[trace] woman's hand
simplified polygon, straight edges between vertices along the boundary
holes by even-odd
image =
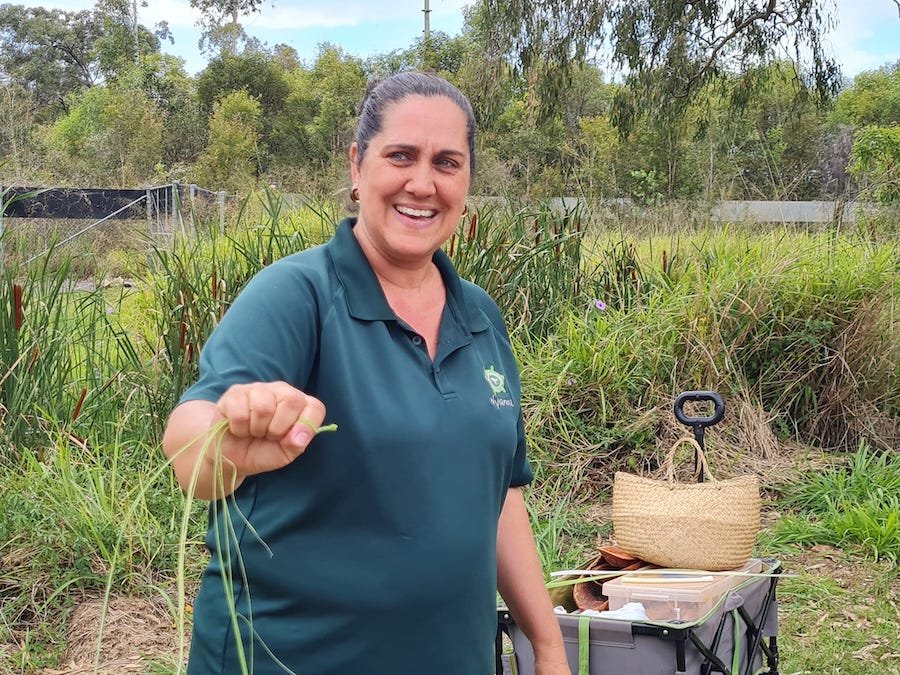
[[[236,385],[229,388],[216,403],[200,400],[188,401],[178,406],[170,416],[163,440],[163,452],[171,460],[177,479],[184,490],[201,499],[221,498],[231,493],[248,476],[282,468],[304,453],[325,416],[325,406],[321,401],[283,382]],[[224,419],[228,421],[223,433],[221,427]]]
[[[228,420],[228,429],[222,444],[222,457],[240,478],[282,468],[303,454],[325,417],[325,407],[322,402],[284,382],[232,385],[215,404],[222,419]],[[206,457],[207,461],[213,461],[216,457]]]

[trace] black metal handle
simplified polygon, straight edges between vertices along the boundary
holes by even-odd
[[[724,417],[725,411],[725,404],[722,398],[718,393],[710,391],[687,391],[679,394],[674,403],[674,413],[678,421],[687,426],[694,428],[698,426],[706,427],[715,425]],[[685,412],[683,407],[686,402],[702,402],[707,401],[714,403],[714,410],[711,416],[697,417],[689,417]]]
[[[718,393],[710,391],[686,391],[678,395],[674,404],[674,413],[677,420],[692,429],[694,437],[701,449],[705,449],[704,440],[705,427],[716,425],[725,415],[725,402]],[[712,402],[714,406],[713,412],[710,416],[694,417],[686,415],[683,407],[686,402]],[[695,454],[695,473],[698,473],[698,482],[703,482],[703,472],[698,470],[699,459]]]

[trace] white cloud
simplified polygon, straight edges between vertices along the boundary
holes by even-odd
[[[242,19],[243,24],[259,29],[301,29],[315,27],[331,27],[355,25],[365,21],[389,21],[412,17],[421,18],[425,0],[372,0],[368,2],[357,0],[323,6],[322,0],[267,0],[260,8],[259,12]],[[193,26],[200,17],[200,12],[191,7],[189,0],[138,0],[138,12],[140,21],[145,25],[152,25],[166,20],[170,26]],[[94,8],[93,0],[18,0],[28,6],[39,6],[74,11]],[[429,0],[432,16],[462,13],[463,7],[475,0]]]
[[[372,21],[382,22],[413,18],[417,20],[421,19],[424,6],[424,0],[373,0],[368,2],[357,0],[346,1],[323,10],[320,0],[278,0],[273,4],[265,4],[259,13],[245,19],[246,25],[261,29],[301,29],[319,26],[326,27],[349,26]],[[466,2],[459,0],[432,0],[429,7],[432,15],[459,14]]]
[[[900,18],[897,4],[891,0],[836,0],[836,24],[827,37],[826,42],[846,75],[852,77],[862,71],[873,69],[900,58]]]

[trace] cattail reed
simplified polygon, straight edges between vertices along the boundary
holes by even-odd
[[[23,323],[23,289],[21,285],[17,283],[13,283],[13,298],[14,320],[14,324],[16,332],[20,331]]]
[[[87,393],[87,388],[82,388],[81,392],[71,416],[71,421],[75,422],[79,416],[81,412],[83,404],[85,400]]]

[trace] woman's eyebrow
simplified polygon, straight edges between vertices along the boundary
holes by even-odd
[[[383,150],[387,152],[399,151],[412,152],[416,153],[420,152],[419,146],[400,143],[389,143],[384,146]],[[465,152],[455,149],[442,149],[444,150],[439,150],[434,154],[444,156],[449,155],[461,157],[465,157]]]

